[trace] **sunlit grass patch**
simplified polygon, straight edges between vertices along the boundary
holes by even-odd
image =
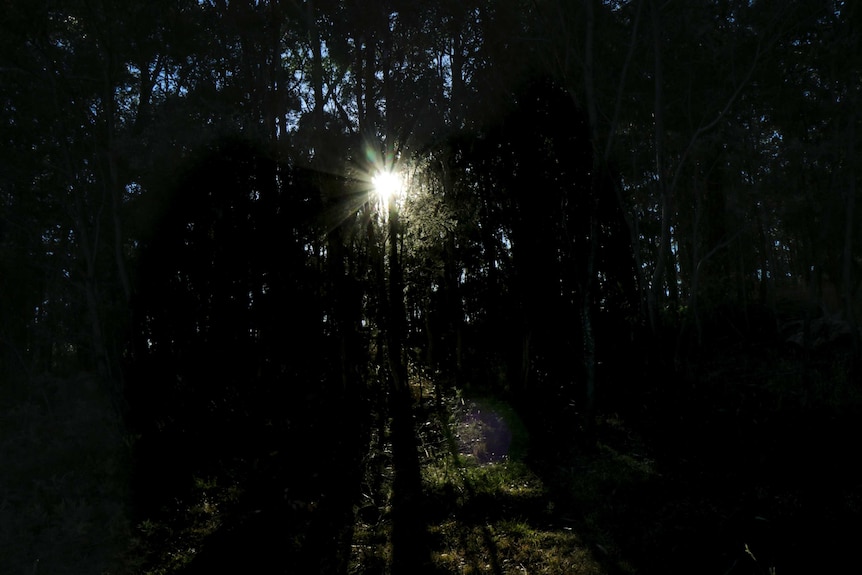
[[[436,567],[442,571],[453,573],[477,574],[492,573],[519,574],[552,574],[597,575],[605,572],[588,547],[574,530],[553,527],[541,528],[520,520],[507,519],[487,524],[471,525],[455,520],[449,520],[431,528],[431,532],[439,544],[432,557]]]
[[[496,463],[480,464],[467,457],[457,455],[453,457],[442,457],[425,465],[422,470],[423,482],[429,493],[444,492],[467,493],[470,497],[491,496],[525,498],[538,498],[544,494],[544,488],[540,479],[523,463],[506,460]]]
[[[439,512],[445,509],[445,514],[428,527],[434,545],[432,560],[439,572],[477,574],[491,573],[584,574],[603,574],[602,568],[576,529],[555,515],[555,510],[543,481],[522,459],[506,454],[500,457],[488,456],[485,443],[505,426],[522,442],[526,434],[513,412],[505,415],[505,407],[459,401],[454,406],[446,425],[449,440],[446,448],[424,464],[422,472],[424,486],[433,506]]]

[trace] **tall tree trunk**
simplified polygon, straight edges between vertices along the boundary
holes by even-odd
[[[367,111],[365,103],[366,81],[366,76],[364,72],[365,64],[364,56],[362,48],[363,42],[363,35],[357,32],[354,37],[354,49],[355,99],[357,110],[357,122],[359,134],[364,136],[368,128],[367,123]]]
[[[451,83],[450,108],[453,127],[459,128],[462,122],[464,85],[463,71],[464,65],[464,58],[461,33],[460,29],[461,25],[460,20],[455,19],[456,24],[453,28],[452,33],[452,52],[450,57],[451,75]]]
[[[595,394],[595,340],[593,332],[592,296],[595,255],[598,241],[597,211],[601,179],[600,175],[603,171],[602,159],[594,150],[590,191],[588,223],[589,223],[587,259],[583,264],[579,288],[580,292],[580,315],[584,365],[586,410],[589,421],[594,406]],[[585,0],[585,38],[583,76],[590,134],[594,147],[598,141],[598,112],[595,91],[594,62],[594,37],[595,17],[593,0]]]
[[[121,215],[124,187],[120,175],[115,146],[114,103],[112,84],[106,74],[105,81],[105,127],[106,133],[105,154],[107,165],[107,180],[104,184],[110,199],[110,222],[113,233],[113,257],[116,276],[122,289],[122,302],[127,308],[132,296],[132,290],[126,264],[123,223]],[[103,340],[104,349],[98,352],[104,355],[107,364],[106,375],[110,375],[104,382],[112,402],[119,414],[126,411],[124,372],[119,367],[121,353],[114,346],[113,353],[108,350],[104,336],[100,334]],[[115,361],[117,366],[111,366]]]
[[[309,33],[309,40],[312,52],[312,87],[314,96],[313,123],[315,130],[315,141],[320,142],[325,128],[324,105],[322,54],[322,50],[317,21],[317,15],[314,0],[308,0],[307,5],[307,18]],[[315,149],[316,157],[320,151]]]
[[[405,325],[405,309],[403,293],[403,282],[401,264],[398,249],[399,245],[400,219],[395,197],[389,197],[389,235],[388,250],[389,272],[389,315],[386,328],[389,361],[392,378],[397,392],[407,388],[407,372],[403,344]]]
[[[456,233],[452,230],[447,230],[445,240],[443,270],[443,290],[445,319],[444,324],[446,332],[449,336],[446,348],[446,352],[449,363],[448,367],[454,377],[453,381],[456,386],[462,372],[464,317],[464,312],[459,283],[459,275],[456,263]],[[448,164],[451,159],[447,157],[441,162],[444,193],[447,197],[454,199],[454,183],[452,174]],[[489,275],[490,286],[496,286],[495,279]],[[487,202],[483,206],[487,214]]]
[[[775,302],[775,292],[776,260],[773,247],[773,241],[769,234],[768,225],[768,219],[763,202],[758,202],[756,207],[757,213],[759,238],[761,247],[761,258],[760,297],[761,303],[773,309]]]
[[[86,313],[90,328],[90,354],[99,374],[105,381],[109,381],[113,374],[113,367],[108,351],[102,321],[102,313],[103,307],[100,296],[97,275],[97,255],[99,251],[100,233],[98,222],[92,238],[86,213],[80,198],[76,197],[72,200],[75,207],[75,231],[79,237],[78,242],[79,249],[84,262],[84,272],[78,286],[83,291]],[[72,193],[80,193],[73,190]]]
[[[858,370],[860,350],[860,336],[857,324],[854,303],[854,295],[856,283],[853,272],[853,253],[856,194],[855,143],[855,126],[856,120],[854,112],[851,116],[848,128],[847,147],[847,160],[848,180],[846,186],[844,238],[844,245],[842,262],[843,290],[843,299],[845,318],[851,329],[853,349],[851,372],[854,377],[858,377]]]
[[[267,128],[270,149],[274,157],[278,157],[279,122],[283,115],[281,108],[281,100],[280,93],[282,89],[281,80],[283,76],[281,72],[281,26],[282,14],[279,0],[271,0],[269,6],[268,23],[269,27],[268,50],[266,59],[267,69],[267,78],[265,98],[265,124]]]
[[[126,267],[124,248],[124,236],[120,212],[122,203],[123,185],[120,180],[119,169],[117,162],[117,153],[115,147],[115,130],[114,117],[115,109],[113,87],[109,74],[105,72],[103,98],[105,104],[104,114],[105,130],[105,147],[104,154],[107,167],[107,180],[104,185],[110,198],[111,222],[113,230],[113,253],[116,271],[126,304],[131,298],[131,290],[129,277]]]
[[[655,0],[650,0],[653,29],[654,55],[654,140],[656,185],[660,204],[660,237],[655,265],[648,292],[648,305],[650,325],[654,334],[658,333],[658,307],[665,280],[665,269],[669,255],[668,250],[670,243],[670,230],[672,213],[671,190],[665,181],[664,140],[664,131],[663,110],[664,106],[661,28],[661,17]]]
[[[366,138],[377,138],[376,133],[379,119],[376,106],[375,93],[376,54],[376,46],[377,40],[374,30],[368,29],[364,35],[365,40],[364,63],[364,83],[362,93],[364,97],[365,125],[360,133]]]

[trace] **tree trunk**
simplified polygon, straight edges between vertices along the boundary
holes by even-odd
[[[307,17],[309,32],[309,40],[312,52],[312,84],[314,99],[313,117],[315,129],[315,140],[319,142],[325,128],[324,111],[324,103],[322,57],[322,51],[317,22],[317,16],[313,0],[309,0],[307,4]],[[315,154],[319,154],[320,150],[316,149]]]
[[[388,354],[392,378],[397,392],[407,388],[407,372],[403,346],[405,315],[402,272],[398,251],[398,240],[400,229],[400,220],[395,197],[389,197],[389,250],[388,254],[389,262],[389,315],[386,325]]]
[[[663,81],[661,27],[661,18],[655,0],[651,0],[654,48],[654,136],[656,184],[660,201],[660,238],[654,271],[650,283],[648,295],[648,305],[650,325],[654,335],[658,333],[659,326],[658,313],[659,302],[665,279],[665,268],[667,264],[672,212],[671,191],[665,180],[664,152],[663,89]]]
[[[858,377],[858,367],[860,351],[860,336],[855,314],[854,297],[856,283],[853,272],[853,246],[855,215],[856,191],[855,156],[855,114],[853,114],[848,126],[847,149],[847,167],[849,174],[846,191],[845,208],[844,244],[842,261],[843,299],[845,318],[849,325],[851,330],[853,349],[851,371],[852,377]]]
[[[594,150],[593,169],[590,186],[589,211],[589,222],[587,260],[583,265],[579,288],[580,292],[580,314],[584,368],[584,391],[586,402],[585,409],[589,420],[594,407],[595,393],[595,341],[593,332],[592,299],[594,264],[598,240],[597,210],[601,183],[600,175],[603,171],[602,160]],[[598,112],[595,91],[594,64],[594,34],[595,18],[593,0],[584,0],[586,27],[584,53],[584,82],[587,105],[587,113],[591,138],[594,144],[598,141]]]

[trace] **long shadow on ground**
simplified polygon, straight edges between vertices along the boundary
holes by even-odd
[[[430,551],[427,527],[422,509],[424,496],[422,490],[420,464],[418,452],[419,446],[410,390],[397,390],[393,393],[392,426],[393,469],[394,473],[391,519],[392,523],[391,534],[391,572],[395,575],[417,574],[422,575],[432,573],[433,567],[430,557]]]

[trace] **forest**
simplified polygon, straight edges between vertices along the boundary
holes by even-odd
[[[324,574],[775,574],[845,572],[859,561],[854,547],[862,538],[862,475],[852,455],[862,434],[862,233],[857,195],[857,105],[862,94],[862,7],[839,0],[8,0],[0,4],[0,574],[191,575],[220,572]]]

